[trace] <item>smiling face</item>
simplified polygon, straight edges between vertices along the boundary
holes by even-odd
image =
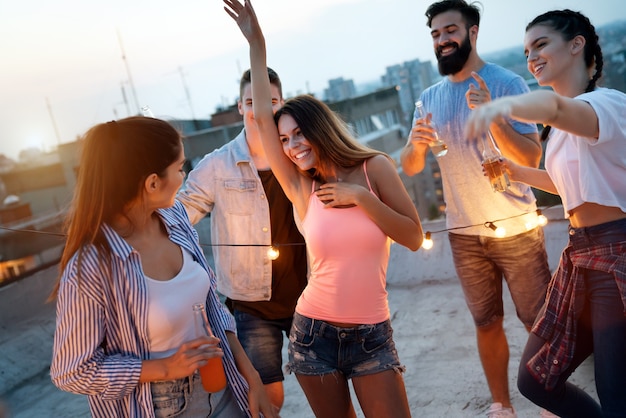
[[[294,118],[288,114],[284,114],[279,117],[278,124],[279,137],[282,144],[284,153],[300,170],[305,171],[316,167],[317,163],[317,156],[309,141],[303,135]]]
[[[574,40],[567,42],[560,33],[544,25],[535,25],[526,32],[524,40],[524,46],[528,70],[535,78],[540,86],[549,86],[558,92],[560,83],[567,82],[567,78],[562,76],[568,72],[574,63],[572,49]]]
[[[432,19],[431,26],[431,35],[433,42],[434,51],[438,61],[438,66],[440,74],[445,75],[452,75],[461,71],[468,59],[473,47],[470,37],[470,33],[466,28],[466,24],[461,13],[455,10],[451,10],[437,15]],[[478,28],[475,25],[471,28]]]

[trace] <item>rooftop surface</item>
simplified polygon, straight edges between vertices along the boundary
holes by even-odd
[[[413,252],[394,244],[392,248],[388,274],[389,301],[395,342],[402,362],[406,367],[405,382],[413,417],[484,417],[491,402],[476,349],[474,327],[453,267],[446,233],[433,234],[434,248]],[[0,289],[0,399],[6,406],[5,416],[16,418],[47,417],[89,417],[86,397],[60,391],[50,382],[49,371],[52,342],[55,324],[54,305],[44,303],[56,277],[56,266]],[[505,293],[505,327],[510,347],[509,381],[513,403],[519,418],[538,417],[540,409],[520,395],[516,388],[517,367],[527,334],[517,318],[509,295]],[[567,239],[567,222],[563,220],[561,207],[544,212],[552,221],[544,227],[550,266],[554,270]],[[287,375],[285,381],[286,400],[280,415],[284,418],[309,418],[313,416],[302,391],[293,375]],[[595,396],[592,359],[588,359],[570,378]],[[424,231],[440,231],[446,228],[442,221],[424,224]],[[359,409],[358,417],[364,416]]]

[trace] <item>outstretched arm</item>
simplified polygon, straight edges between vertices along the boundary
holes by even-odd
[[[519,165],[510,160],[505,160],[504,164],[511,180],[521,182],[536,188],[556,195],[558,192],[552,180],[546,170],[537,168]]]
[[[223,0],[225,5],[224,10],[234,19],[250,46],[251,79],[253,102],[253,110],[260,135],[271,169],[288,197],[293,202],[299,195],[303,177],[292,162],[287,158],[282,149],[277,128],[274,122],[269,78],[267,72],[265,39],[253,8],[251,2],[247,0],[242,4],[237,0]]]
[[[562,96],[548,90],[538,90],[523,95],[503,97],[481,106],[474,110],[466,123],[465,132],[468,137],[476,137],[485,133],[491,124],[507,117],[526,122],[542,123],[593,141],[599,137],[599,128],[597,115],[591,106],[587,102]]]

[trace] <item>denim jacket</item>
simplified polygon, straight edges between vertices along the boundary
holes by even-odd
[[[266,301],[271,299],[272,264],[267,255],[267,251],[272,242],[269,207],[261,180],[251,158],[244,130],[237,137],[220,148],[206,155],[189,174],[184,187],[177,197],[184,205],[193,224],[199,222],[206,214],[210,212],[211,237],[219,292],[232,299],[243,301]]]

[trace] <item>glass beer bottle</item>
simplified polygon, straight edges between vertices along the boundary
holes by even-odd
[[[436,128],[432,120],[428,122],[432,128],[435,139],[430,145],[431,150],[436,157],[440,157],[445,155],[448,151],[448,148],[444,141],[439,138]],[[427,113],[425,109],[421,100],[420,100],[415,103],[417,114],[420,119],[427,119]]]
[[[482,136],[483,149],[482,158],[483,156],[482,164],[485,172],[488,176],[493,190],[495,192],[505,192],[510,186],[510,181],[502,163],[502,154],[496,145],[495,141],[490,131],[486,134]]]
[[[219,392],[225,388],[227,383],[224,369],[221,357],[214,357],[209,359],[205,365],[199,368],[199,371],[203,387],[207,392],[212,393]],[[208,321],[204,305],[203,303],[196,303],[193,305],[194,325],[197,337],[206,335],[213,336]]]

